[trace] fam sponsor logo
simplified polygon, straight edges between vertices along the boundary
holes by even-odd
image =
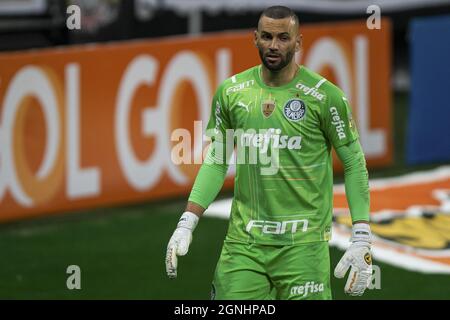
[[[346,135],[344,131],[345,125],[344,121],[342,121],[339,115],[338,111],[336,107],[332,107],[329,109],[332,117],[332,119],[331,124],[336,127],[335,128],[338,135],[339,140],[345,139],[346,137]]]
[[[302,219],[300,220],[277,221],[255,220],[250,220],[246,227],[246,232],[251,232],[252,228],[261,228],[263,234],[284,234],[289,231],[293,234],[297,232],[299,223],[301,226],[301,232],[306,232],[308,228],[308,219]],[[290,227],[288,230],[288,225]]]
[[[242,90],[253,86],[255,82],[254,80],[250,80],[243,82],[230,87],[226,89],[226,95],[230,95],[230,94],[238,92]]]
[[[319,293],[324,291],[324,284],[322,283],[316,283],[313,281],[308,281],[303,285],[299,285],[291,287],[290,294],[292,296],[298,296],[306,297],[310,294]]]
[[[319,92],[316,87],[309,87],[301,83],[296,84],[296,88],[302,91],[306,95],[310,95],[317,99],[317,100],[321,101],[324,99],[325,95]]]

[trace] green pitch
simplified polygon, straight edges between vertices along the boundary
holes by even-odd
[[[171,281],[166,277],[164,261],[166,245],[183,208],[185,199],[177,201],[163,202],[108,209],[100,209],[8,224],[0,226],[0,299],[209,299],[210,284],[227,226],[227,221],[214,218],[203,218],[196,230],[189,254],[179,259],[179,278]],[[381,290],[368,290],[362,298],[369,299],[448,299],[450,295],[450,277],[446,275],[428,275],[407,271],[374,261],[381,267]],[[69,265],[78,265],[81,269],[81,290],[68,290],[66,286],[67,277],[66,270]],[[350,299],[343,294],[344,280],[332,279],[334,299]],[[343,253],[332,247],[330,253],[333,268]]]

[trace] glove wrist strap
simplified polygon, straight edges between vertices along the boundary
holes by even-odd
[[[363,223],[355,223],[357,224],[353,225],[352,231],[352,235],[350,241],[353,243],[358,242],[367,243],[371,243],[372,236],[369,224]]]
[[[195,229],[198,223],[199,217],[195,214],[191,212],[187,211],[185,212],[184,212],[179,221],[177,225],[177,228],[186,228],[192,231]]]

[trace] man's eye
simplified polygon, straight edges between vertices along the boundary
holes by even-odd
[[[289,39],[289,37],[285,36],[284,36],[280,38],[282,41],[288,41]]]
[[[262,35],[262,37],[265,41],[266,40],[270,39],[270,36],[266,34]]]

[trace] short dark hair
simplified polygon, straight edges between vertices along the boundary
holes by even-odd
[[[277,5],[278,6],[272,6],[265,9],[260,16],[260,20],[263,16],[274,19],[279,19],[290,18],[294,19],[296,25],[299,26],[299,20],[297,16],[293,10],[285,6],[281,6]]]

